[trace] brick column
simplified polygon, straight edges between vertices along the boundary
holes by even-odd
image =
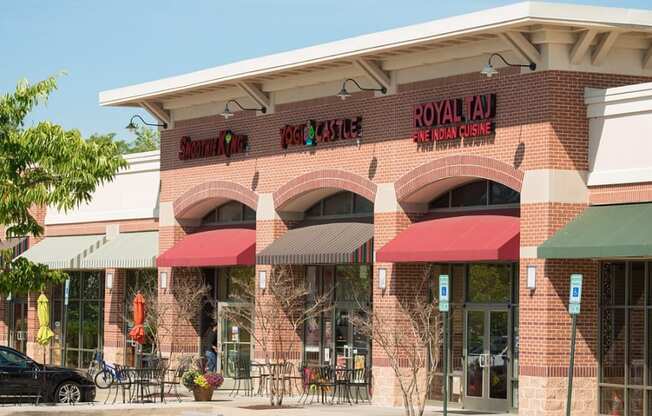
[[[420,282],[421,276],[417,269],[422,270],[421,266],[409,264],[375,263],[372,292],[372,305],[374,313],[381,319],[388,328],[399,327],[404,324],[400,315],[400,307],[401,295],[405,296],[406,289]],[[395,372],[390,366],[387,356],[379,345],[373,343],[372,348],[373,402],[382,405],[401,406],[403,398]],[[410,225],[412,221],[405,212],[378,212],[378,204],[376,204],[376,212],[374,216],[374,242],[375,250],[382,247]],[[379,281],[378,272],[382,268],[387,270],[386,290],[379,289]]]
[[[8,303],[6,300],[6,295],[0,295],[0,345],[8,345],[9,339],[9,324],[8,320],[9,316]]]
[[[582,312],[578,319],[576,352],[573,390],[573,412],[579,414],[597,414],[598,402],[597,394],[598,344],[598,263],[590,260],[550,260],[536,259],[536,247],[584,210],[587,203],[525,203],[521,205],[521,248],[519,294],[520,322],[519,390],[519,413],[530,415],[563,415],[565,410],[570,344],[571,321],[568,311],[570,273],[583,273]],[[537,265],[537,287],[533,292],[526,289],[526,265]]]
[[[37,299],[40,293],[30,293],[27,297],[28,306],[27,315],[27,340],[26,349],[27,355],[32,357],[38,361],[41,361],[43,356],[42,347],[35,341],[38,333],[39,325],[37,311]]]
[[[124,317],[124,305],[126,285],[126,270],[122,269],[105,269],[105,276],[112,272],[113,276],[112,287],[110,290],[105,283],[104,304],[104,346],[103,350],[104,354],[104,358],[107,362],[114,363],[124,364]]]
[[[271,213],[260,212],[257,214],[258,218],[265,217],[272,219],[258,219],[256,225],[256,251],[259,252],[265,248],[275,240],[287,232],[290,223],[278,218],[273,211]],[[272,350],[272,354],[289,351],[289,355],[287,359],[297,362],[301,361],[303,348],[303,339],[302,334],[292,333],[289,323],[284,332],[285,332],[284,338],[289,344],[275,349],[275,345],[266,345]],[[268,280],[273,272],[273,267],[268,265],[256,265],[256,272],[255,276],[256,284],[256,303],[259,305],[264,305],[274,301],[272,297],[264,290],[260,290],[259,271],[266,271]],[[256,345],[255,340],[252,347],[254,359],[260,360],[264,359],[264,354],[261,350],[261,345]],[[299,273],[302,275],[302,267],[298,267],[291,273]],[[267,209],[259,204],[259,210],[271,209],[268,205]],[[284,327],[281,322],[279,324],[280,329]],[[267,341],[274,342],[275,338]],[[262,334],[257,335],[262,338]],[[295,276],[298,278],[303,276]]]

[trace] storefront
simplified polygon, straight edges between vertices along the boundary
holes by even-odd
[[[631,316],[646,309],[647,302],[627,310],[625,303],[607,307],[600,304],[602,265],[613,262],[613,256],[575,251],[571,259],[564,245],[554,253],[544,253],[550,239],[578,216],[591,215],[596,205],[652,202],[647,123],[614,120],[613,116],[631,109],[623,104],[649,96],[649,87],[619,87],[652,80],[647,33],[652,27],[650,13],[606,8],[525,3],[289,52],[100,93],[101,105],[142,107],[168,126],[162,132],[159,274],[174,281],[183,267],[221,268],[204,272],[218,301],[229,297],[220,293],[222,268],[249,266],[259,290],[276,269],[291,267],[307,282],[314,296],[328,294],[332,309],[308,322],[296,335],[302,346],[288,356],[295,362],[367,369],[373,373],[374,403],[397,405],[401,403],[400,386],[387,354],[350,324],[365,306],[381,316],[391,330],[402,331],[401,304],[428,272],[429,286],[419,296],[427,296],[441,273],[452,277],[448,390],[453,404],[462,408],[551,415],[563,414],[570,342],[570,321],[566,303],[571,272],[584,275],[584,296],[579,320],[573,403],[584,414],[612,414],[616,396],[626,402],[631,415],[646,396],[647,380],[603,378],[606,357],[616,357],[614,340],[604,343],[605,325],[611,338],[632,334]],[[225,218],[231,210],[238,219],[248,216],[253,234],[243,241],[239,225],[216,224],[212,230],[202,229],[202,217]],[[187,348],[198,353],[202,329],[189,324],[186,333],[167,349]],[[632,232],[610,234],[594,227],[592,242],[623,235],[622,250],[614,257],[632,257]],[[196,238],[191,250],[202,262],[161,262],[161,258]],[[444,381],[440,375],[430,387],[429,398],[441,401]],[[640,118],[650,108],[642,104],[633,114]],[[232,99],[250,109],[233,112]],[[622,374],[626,367],[617,365],[608,374]],[[234,333],[233,329],[221,332],[226,343]],[[358,92],[349,78],[365,88]],[[621,212],[610,217],[634,218]],[[260,353],[252,346],[252,360]],[[615,318],[623,309],[623,322]]]
[[[179,218],[185,222],[186,236],[158,257],[157,264],[161,267],[171,268],[173,284],[184,285],[182,279],[194,279],[201,284],[197,288],[206,292],[196,315],[183,318],[196,321],[191,330],[196,342],[168,345],[169,351],[188,353],[198,352],[202,355],[207,351],[212,350],[211,342],[213,331],[217,332],[218,351],[217,370],[222,372],[225,377],[234,378],[238,361],[250,361],[253,345],[249,332],[223,315],[222,308],[237,308],[247,314],[252,308],[247,287],[253,284],[254,272],[256,235],[255,210],[250,206],[235,200],[214,200],[210,199],[188,205],[189,209]]]
[[[125,336],[132,325],[130,310],[135,292],[140,290],[155,298],[157,292],[155,262],[158,251],[158,212],[159,156],[158,151],[125,156],[129,166],[119,173],[112,182],[101,185],[94,194],[91,201],[65,213],[49,206],[36,219],[45,226],[44,238],[19,254],[32,261],[44,264],[53,269],[65,271],[69,277],[67,294],[65,284],[47,288],[46,293],[49,299],[52,328],[55,334],[45,358],[48,363],[86,369],[97,350],[102,353],[107,361],[122,364],[134,363],[136,353],[151,353],[150,345],[135,347]],[[44,356],[43,350],[35,341],[38,326],[35,293],[5,301],[10,308],[7,321],[10,327],[9,344],[37,359]]]

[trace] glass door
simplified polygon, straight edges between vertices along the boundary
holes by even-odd
[[[10,335],[9,345],[13,348],[23,353],[26,353],[27,329],[27,303],[25,298],[18,298],[11,301]]]
[[[251,337],[248,331],[240,327],[234,322],[226,318],[220,318],[218,325],[218,342],[220,346],[220,360],[218,360],[218,367],[217,371],[222,373],[224,377],[235,377],[237,360],[241,359],[247,361],[251,360]],[[236,308],[241,308],[250,314],[252,309],[250,305],[246,304],[236,304],[232,302],[220,302],[217,307],[221,309],[227,307],[231,309]],[[224,315],[220,311],[218,316]]]
[[[336,307],[335,312],[334,326],[335,340],[335,367],[342,368],[360,369],[368,366],[369,354],[369,339],[365,334],[358,330],[351,320],[351,316],[359,316],[365,312],[353,307]]]
[[[465,381],[464,404],[465,408],[487,411],[509,411],[508,392],[509,388],[510,330],[510,316],[508,308],[491,307],[472,307],[466,311],[465,364]]]

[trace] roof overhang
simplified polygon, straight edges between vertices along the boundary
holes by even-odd
[[[452,45],[492,38],[500,38],[520,50],[522,56],[531,58],[536,49],[524,44],[525,37],[518,37],[525,26],[548,25],[573,27],[579,31],[590,31],[589,36],[577,45],[580,51],[596,40],[594,35],[599,32],[624,31],[634,31],[652,33],[652,11],[536,2],[524,2],[511,5],[360,36],[310,47],[254,58],[177,76],[100,92],[99,97],[100,104],[104,106],[141,106],[151,111],[150,106],[169,100],[200,93],[213,92],[232,87],[257,101],[264,100],[264,92],[256,89],[256,85],[270,79],[336,68],[341,66],[358,67],[373,78],[374,67],[369,68],[368,64],[399,53],[422,51],[432,46]],[[618,35],[602,40],[603,52],[608,51]],[[516,38],[510,38],[516,32]]]

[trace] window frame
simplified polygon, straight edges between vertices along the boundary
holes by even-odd
[[[339,191],[323,198],[313,204],[304,211],[304,215],[306,219],[328,219],[351,218],[371,218],[374,214],[374,205],[373,201],[366,200],[371,204],[371,212],[356,212],[356,198],[367,199],[362,196],[353,192],[347,191]],[[339,214],[324,214],[325,201],[345,193],[347,193],[350,200],[351,209],[349,213]],[[308,212],[312,210],[319,205],[319,214],[308,214]]]
[[[255,215],[256,211],[244,204],[238,201],[230,200],[213,208],[201,218],[201,226],[220,226],[224,225],[245,224],[256,224]],[[240,208],[240,219],[235,221],[219,221],[219,210],[227,205],[233,203],[239,204]],[[252,221],[251,219],[247,220],[245,214],[248,209],[254,212],[254,218]],[[211,220],[206,219],[210,216],[213,219]]]
[[[477,211],[519,208],[520,206],[520,191],[519,194],[519,202],[511,203],[492,203],[491,192],[492,184],[496,184],[506,186],[497,182],[486,179],[480,179],[467,182],[444,192],[431,199],[428,203],[428,212],[452,212]],[[486,203],[481,205],[452,206],[453,192],[473,183],[477,183],[478,182],[485,182]],[[432,203],[444,197],[447,196],[449,206],[432,208]]]
[[[652,293],[650,293],[652,262],[642,259],[638,260],[606,261],[600,262],[598,282],[599,291],[598,296],[598,345],[597,390],[598,410],[599,414],[602,404],[602,390],[613,389],[622,390],[623,414],[629,414],[629,400],[630,390],[638,390],[643,392],[643,398],[642,407],[644,415],[651,416],[648,412],[648,404],[652,397],[652,373],[648,367],[652,361],[652,353],[649,340],[652,309]],[[604,329],[602,323],[605,319],[606,310],[617,311],[624,311],[624,324],[623,379],[623,384],[603,382],[604,346]],[[633,310],[644,311],[643,320],[644,327],[643,332],[643,380],[641,385],[629,383],[630,375],[630,315]],[[603,300],[604,286],[604,277],[607,266],[619,264],[625,264],[624,304],[613,304],[605,305]],[[644,302],[643,306],[630,304],[630,282],[632,263],[642,262],[644,266]]]

